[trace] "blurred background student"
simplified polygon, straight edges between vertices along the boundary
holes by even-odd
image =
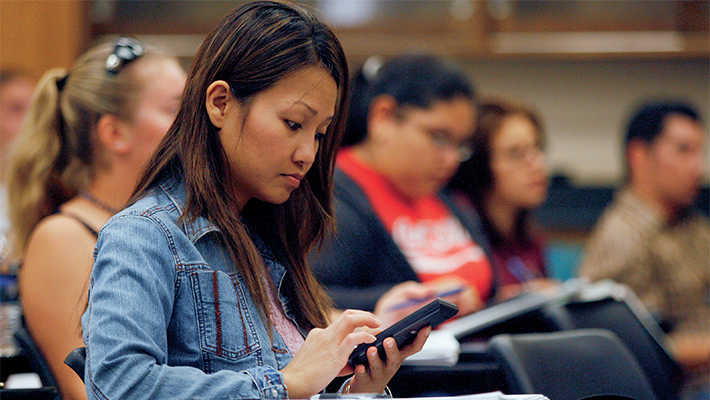
[[[10,228],[9,218],[7,214],[7,190],[6,186],[7,164],[7,159],[11,145],[19,130],[26,112],[29,107],[36,83],[29,73],[22,70],[12,69],[0,70],[0,270],[5,270],[9,265],[10,250],[7,235]]]
[[[40,81],[32,104],[27,115],[27,122],[16,139],[8,172],[9,207],[15,248],[23,252],[20,273],[20,294],[26,326],[50,365],[64,399],[87,398],[83,382],[63,361],[71,350],[84,345],[81,335],[80,317],[86,303],[86,292],[97,233],[104,223],[123,206],[131,194],[141,168],[174,119],[187,75],[176,60],[132,39],[122,38],[116,42],[97,45],[79,58],[70,70],[56,69],[47,72]]]
[[[544,149],[545,140],[543,127],[539,118],[532,109],[509,101],[491,100],[482,103],[479,110],[478,123],[471,142],[472,157],[461,165],[448,187],[460,194],[474,207],[481,219],[484,232],[491,247],[491,256],[499,286],[498,298],[502,300],[515,296],[522,291],[548,286],[553,282],[547,278],[544,246],[540,238],[531,228],[530,213],[546,200],[548,187],[548,174]]]
[[[25,114],[29,107],[36,83],[29,73],[21,70],[13,69],[0,70],[0,153],[2,164],[2,170],[5,170],[9,147],[20,128]]]
[[[710,302],[710,221],[694,207],[703,178],[705,159],[703,154],[707,139],[699,113],[694,107],[684,102],[662,100],[643,104],[631,116],[624,139],[625,159],[627,171],[627,182],[617,193],[613,201],[605,210],[591,235],[580,270],[581,275],[592,280],[610,279],[629,286],[642,302],[669,333],[669,348],[687,373],[687,386],[684,390],[703,399],[710,399]]]
[[[481,309],[494,294],[494,278],[478,219],[469,207],[461,207],[442,190],[463,160],[470,156],[469,140],[475,127],[477,105],[473,87],[464,73],[448,61],[430,55],[405,55],[390,60],[379,67],[379,60],[372,57],[355,77],[349,117],[343,147],[337,158],[335,181],[335,213],[337,229],[313,260],[312,264],[317,277],[324,285],[338,307],[371,310],[387,325],[421,307],[423,302],[399,308],[407,300],[427,299],[438,294],[451,292],[444,298],[457,304],[462,315]]]

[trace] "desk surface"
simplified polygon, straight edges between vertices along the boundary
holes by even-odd
[[[54,387],[42,387],[44,388],[30,389],[0,389],[0,398],[4,400],[60,400],[59,391]]]
[[[459,362],[453,366],[425,366],[403,365],[391,380],[388,386],[395,397],[449,396],[469,394],[490,392],[504,389],[504,382],[497,363],[484,354],[475,352],[464,352],[459,356]]]

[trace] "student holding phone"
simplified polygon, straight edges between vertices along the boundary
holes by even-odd
[[[355,308],[373,311],[388,326],[437,297],[442,297],[458,306],[460,316],[481,309],[496,291],[485,240],[481,234],[479,221],[472,208],[456,202],[455,198],[441,191],[461,163],[471,152],[468,143],[476,124],[477,104],[473,87],[460,69],[446,60],[427,55],[403,55],[377,66],[371,58],[355,77],[350,112],[342,149],[339,153],[335,175],[336,217],[337,228],[320,251],[312,254],[314,272],[340,309]]]
[[[89,293],[89,306],[82,319],[87,350],[86,381],[89,398],[136,399],[239,398],[262,399],[308,398],[322,390],[337,376],[355,372],[346,387],[348,392],[381,392],[407,356],[420,350],[430,329],[422,329],[412,344],[398,350],[394,338],[385,339],[386,362],[380,359],[374,346],[367,350],[368,367],[346,363],[355,345],[376,340],[369,328],[378,328],[381,322],[369,312],[348,310],[331,320],[330,302],[310,271],[305,255],[317,244],[332,220],[331,195],[334,158],[341,138],[349,90],[346,59],[340,43],[328,27],[293,5],[259,0],[236,8],[207,36],[196,56],[176,120],[148,163],[129,206],[111,219],[99,234]]]

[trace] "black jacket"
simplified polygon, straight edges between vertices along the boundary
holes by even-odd
[[[335,213],[337,229],[334,235],[327,239],[321,252],[312,254],[310,258],[311,266],[317,278],[326,289],[338,308],[343,309],[349,308],[373,311],[378,299],[394,285],[410,280],[419,281],[418,277],[376,214],[362,189],[340,169],[335,170]],[[443,192],[438,194],[448,208],[460,221],[470,234],[473,240],[483,249],[490,259],[490,249],[481,229],[480,220],[471,207],[461,207],[451,194]],[[494,282],[491,298],[496,291]]]

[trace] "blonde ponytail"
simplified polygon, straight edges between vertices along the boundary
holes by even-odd
[[[142,85],[135,71],[136,65],[141,65],[147,59],[168,57],[151,46],[146,46],[146,52],[141,58],[125,67],[119,74],[108,74],[106,68],[106,62],[114,47],[113,43],[103,43],[84,53],[69,71],[58,69],[49,70],[41,79],[36,89],[34,98],[11,152],[8,171],[8,203],[14,252],[23,254],[29,237],[36,224],[43,218],[58,210],[60,206],[90,184],[97,168],[107,168],[103,149],[98,146],[95,134],[99,119],[104,115],[113,115],[128,122],[133,116]]]
[[[48,215],[60,204],[73,196],[64,189],[51,183],[56,180],[56,165],[62,150],[62,131],[63,120],[60,109],[57,81],[65,77],[68,72],[64,69],[54,69],[47,72],[38,83],[31,105],[27,113],[22,127],[16,139],[10,156],[8,172],[8,192],[9,214],[12,227],[13,248],[21,253],[33,228],[39,220]]]

